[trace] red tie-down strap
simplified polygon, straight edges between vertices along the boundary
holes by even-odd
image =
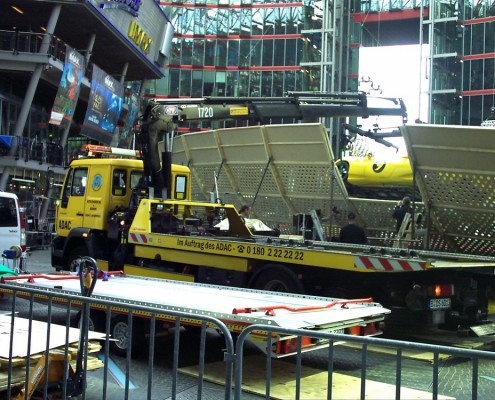
[[[368,303],[373,302],[373,298],[364,298],[362,299],[340,300],[333,301],[325,305],[321,306],[312,306],[294,307],[283,305],[279,305],[263,307],[254,307],[238,308],[234,308],[232,312],[233,314],[248,313],[263,311],[265,311],[265,315],[270,316],[276,316],[275,310],[287,310],[293,312],[298,312],[313,311],[327,309],[340,305],[342,308],[346,308],[347,304],[358,303]]]
[[[3,276],[0,281],[2,283],[6,283],[7,281],[22,280],[26,280],[32,284],[36,278],[41,278],[55,281],[62,280],[66,280],[79,279],[79,275],[57,274],[52,275],[48,274],[24,274],[26,275],[8,276]],[[124,271],[112,271],[106,272],[101,276],[99,272],[99,278],[104,278],[104,275],[108,276],[109,275],[124,275]]]

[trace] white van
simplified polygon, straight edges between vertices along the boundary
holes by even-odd
[[[0,254],[4,253],[5,250],[9,250],[13,246],[17,246],[21,248],[23,253],[26,251],[26,236],[24,216],[20,206],[20,202],[15,194],[0,191]]]

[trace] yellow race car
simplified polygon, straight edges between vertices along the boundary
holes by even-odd
[[[347,157],[336,162],[338,168],[345,183],[349,185],[366,188],[395,187],[412,187],[413,183],[413,178],[412,169],[408,157],[400,157],[390,160],[378,160],[370,155],[366,157]]]

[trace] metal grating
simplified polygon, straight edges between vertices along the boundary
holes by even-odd
[[[322,124],[283,125],[259,126],[211,131],[181,135],[174,140],[173,161],[190,167],[193,178],[194,199],[198,199],[198,191],[203,198],[209,198],[209,193],[213,190],[214,176],[216,172],[220,198],[239,207],[245,203],[254,205],[254,211],[256,216],[272,227],[280,227],[285,229],[292,224],[292,215],[299,213],[305,213],[313,209],[321,209],[327,217],[331,212],[331,204],[338,204],[338,208],[349,209],[345,187],[334,165],[334,159],[329,146],[327,132]]]
[[[396,224],[391,215],[397,201],[349,198],[343,182],[334,166],[334,159],[329,146],[327,133],[321,124],[297,124],[247,127],[187,134],[176,138],[174,144],[174,162],[190,166],[193,179],[193,199],[198,200],[209,200],[214,187],[214,175],[217,174],[220,199],[239,207],[243,204],[254,204],[255,216],[273,228],[278,228],[284,233],[291,233],[293,215],[320,209],[324,215],[323,227],[328,237],[337,236],[341,227],[347,223],[347,213],[352,210],[356,213],[359,223],[365,227],[369,236],[377,245],[390,245]]]
[[[417,125],[407,125],[401,128],[406,143],[418,186],[424,203],[431,206],[430,212],[433,229],[440,236],[435,236],[430,245],[440,248],[447,248],[451,251],[491,256],[495,254],[495,130],[483,127],[449,126],[419,124]]]

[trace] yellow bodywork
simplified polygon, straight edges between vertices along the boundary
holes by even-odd
[[[412,169],[408,157],[399,157],[389,160],[382,160],[369,156],[367,157],[347,157],[342,160],[337,161],[338,166],[341,170],[344,180],[351,185],[362,187],[412,187],[413,179]]]
[[[134,245],[134,255],[138,258],[149,260],[172,262],[179,262],[185,265],[197,265],[241,272],[248,272],[255,264],[280,263],[295,264],[333,269],[356,270],[354,255],[345,251],[332,251],[331,256],[329,252],[302,246],[291,246],[283,247],[276,243],[271,244],[257,243],[251,239],[252,233],[237,212],[233,205],[225,205],[208,203],[143,199],[130,228],[128,238],[128,242]],[[187,226],[187,219],[194,218],[204,221],[206,215],[214,215],[220,214],[229,220],[229,230],[217,236],[171,232],[154,230],[152,226],[153,222],[162,215],[173,216],[180,227]],[[362,272],[372,272],[363,269]]]
[[[88,228],[102,230],[108,230],[108,213],[118,207],[129,207],[133,190],[139,182],[139,178],[143,175],[143,161],[136,159],[112,158],[85,158],[72,161],[64,182],[61,198],[57,206],[57,217],[56,232],[59,236],[66,237],[73,228]],[[188,200],[191,195],[190,169],[179,165],[172,165],[172,186],[171,191],[173,199]],[[181,186],[178,191],[177,182],[182,179]]]

